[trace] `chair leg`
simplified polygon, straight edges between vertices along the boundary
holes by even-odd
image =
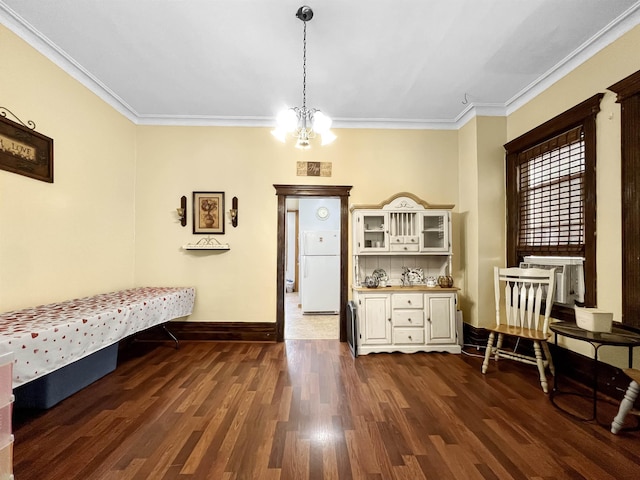
[[[625,418],[628,413],[632,408],[640,392],[640,386],[636,381],[631,381],[627,389],[624,397],[620,404],[619,410],[612,423],[611,427],[611,431],[613,434],[617,434],[623,426]]]
[[[500,349],[502,348],[504,336],[502,333],[498,333],[496,344],[495,353],[495,360],[498,362]]]
[[[549,371],[550,369],[551,374],[555,376],[555,369],[550,351],[547,341],[544,342],[542,342],[542,345],[545,356],[548,363]]]
[[[492,353],[493,347],[492,347],[495,334],[494,332],[490,332],[488,339],[485,355],[485,357],[482,366],[482,373],[485,374],[488,368],[489,363],[491,354]]]
[[[546,376],[545,371],[543,355],[541,346],[539,341],[534,341],[534,347],[536,362],[540,376],[540,382],[544,393],[548,393],[548,385]]]

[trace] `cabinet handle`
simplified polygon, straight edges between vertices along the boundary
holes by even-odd
[[[412,319],[410,318],[408,318],[408,322],[412,322]]]
[[[431,321],[430,317],[427,317],[427,321],[430,322],[431,322]]]
[[[407,300],[407,303],[410,304],[411,304],[411,300]]]
[[[412,340],[412,336],[410,334],[408,337],[409,340]]]
[[[391,322],[391,318],[388,318],[388,322]]]

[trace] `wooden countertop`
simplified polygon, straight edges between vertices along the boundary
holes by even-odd
[[[428,287],[425,285],[417,285],[407,286],[395,285],[383,287],[370,288],[363,286],[357,286],[353,285],[352,289],[359,292],[377,292],[381,293],[398,292],[428,292],[432,293],[440,291],[443,292],[457,292],[459,289],[455,287],[448,288],[436,287]]]

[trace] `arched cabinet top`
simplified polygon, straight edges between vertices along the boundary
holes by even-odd
[[[350,211],[353,211],[357,209],[371,209],[392,210],[397,211],[401,210],[412,211],[416,211],[436,209],[452,210],[456,205],[444,204],[431,204],[411,193],[407,192],[400,192],[377,204],[366,204],[350,205]]]

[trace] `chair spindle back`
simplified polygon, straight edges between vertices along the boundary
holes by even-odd
[[[494,267],[494,273],[496,308],[496,324],[501,325],[501,289],[504,293],[506,324],[511,326],[542,331],[547,334],[550,314],[553,302],[553,296],[555,292],[555,271],[543,269],[504,268]],[[545,307],[542,313],[543,302]]]

